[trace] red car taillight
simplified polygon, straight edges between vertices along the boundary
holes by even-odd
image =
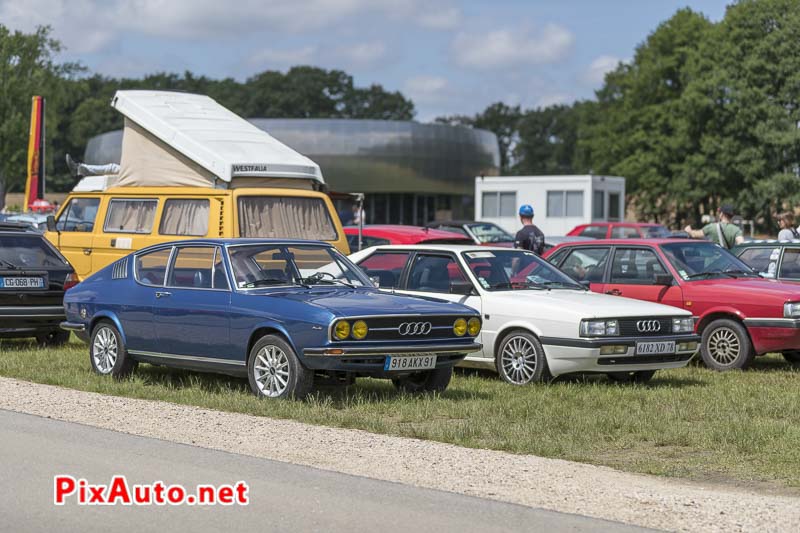
[[[66,276],[64,283],[64,291],[68,290],[78,284],[80,281],[75,273],[71,273]]]

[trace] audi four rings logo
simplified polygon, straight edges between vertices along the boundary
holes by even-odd
[[[420,335],[425,335],[431,332],[432,328],[432,324],[429,322],[407,322],[405,323],[401,323],[398,328],[398,331],[401,336]]]
[[[637,330],[641,333],[653,333],[661,331],[661,323],[657,320],[641,320],[636,323]]]

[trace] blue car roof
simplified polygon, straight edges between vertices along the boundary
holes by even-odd
[[[170,246],[189,244],[197,245],[202,244],[225,246],[243,244],[264,244],[287,245],[315,245],[328,247],[332,247],[331,243],[321,241],[293,239],[255,238],[204,238],[200,239],[187,239],[165,242],[152,245],[133,252],[131,253],[139,253],[151,249],[155,249]]]

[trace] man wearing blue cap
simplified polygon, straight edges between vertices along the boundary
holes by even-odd
[[[519,248],[529,250],[540,256],[544,251],[544,234],[538,227],[533,224],[534,211],[531,205],[525,204],[520,207],[519,214],[523,228],[518,231],[515,238],[515,248]]]

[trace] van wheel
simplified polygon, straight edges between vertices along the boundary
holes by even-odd
[[[282,337],[275,335],[266,335],[256,342],[249,354],[247,367],[249,384],[252,392],[257,396],[278,399],[292,398],[301,399],[307,396],[313,388],[314,374],[302,365],[291,346]]]
[[[407,393],[416,394],[434,392],[441,392],[445,390],[451,380],[453,372],[453,366],[418,372],[402,377],[392,379],[392,383],[397,389]]]
[[[548,381],[552,378],[549,369],[543,347],[535,336],[523,330],[515,330],[506,335],[498,346],[495,356],[495,363],[496,369],[501,378],[508,383],[515,385],[524,385],[536,382]]]
[[[655,374],[657,370],[650,370],[646,371],[622,372],[612,372],[607,374],[608,378],[612,381],[620,383],[629,383],[644,384],[649,382]]]
[[[748,333],[742,324],[730,319],[719,319],[713,321],[705,327],[702,334],[701,351],[702,358],[708,368],[719,371],[726,371],[734,369],[745,369],[751,364],[755,354]]]
[[[99,321],[92,331],[89,347],[90,362],[94,372],[103,375],[110,375],[118,379],[128,376],[136,367],[136,363],[128,354],[120,333],[116,327],[109,321]]]

